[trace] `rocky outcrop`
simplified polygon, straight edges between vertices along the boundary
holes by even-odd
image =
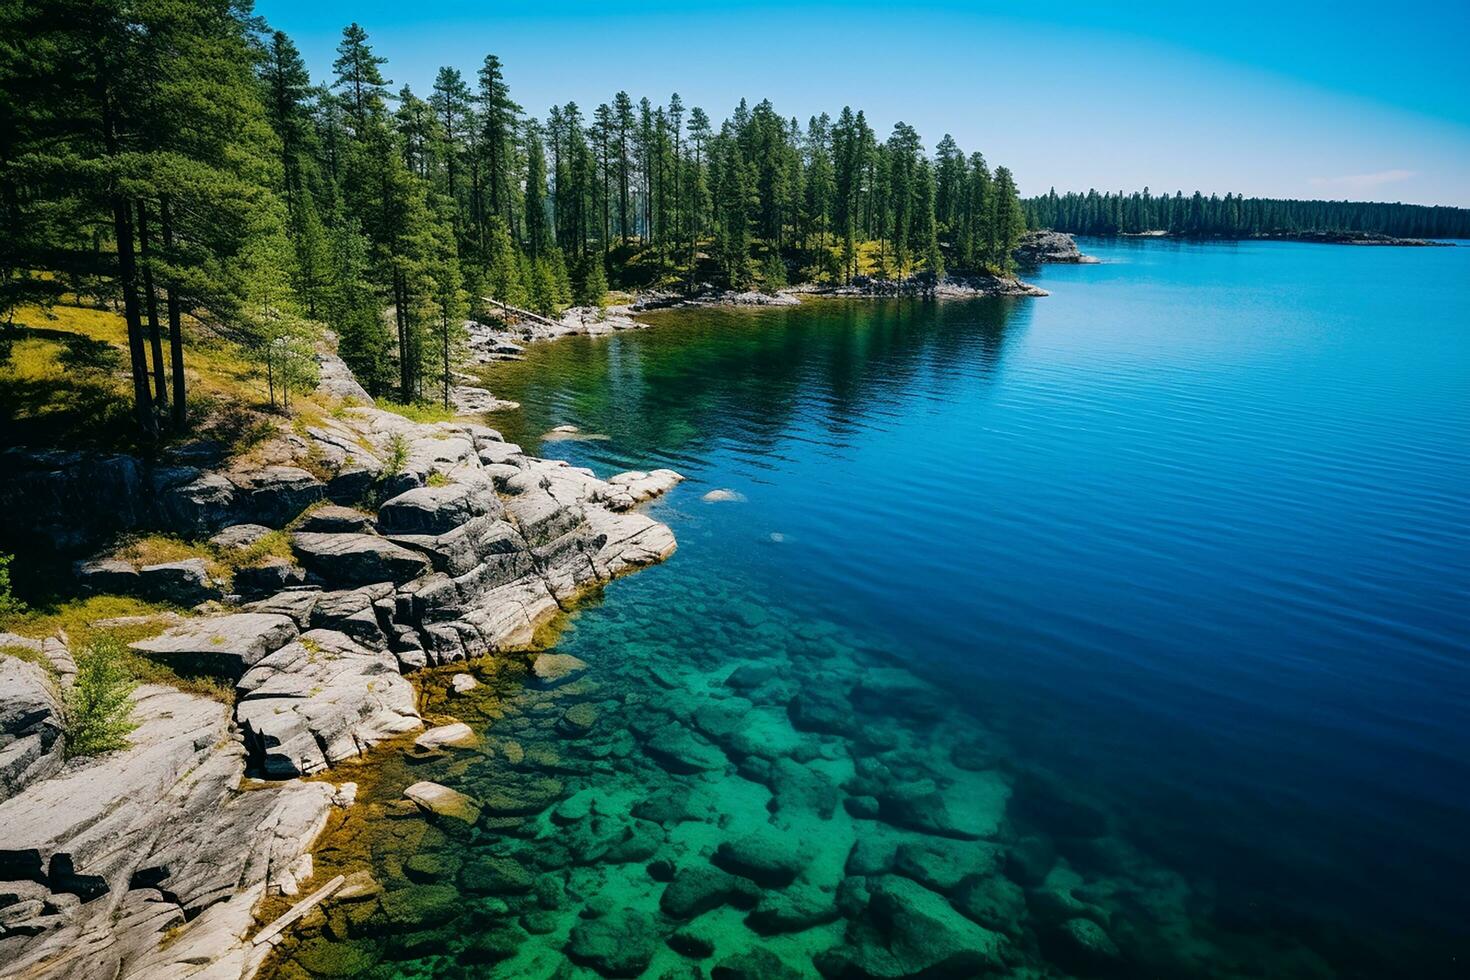
[[[190,620],[168,629],[159,636],[131,643],[132,649],[168,665],[179,673],[220,677],[232,680],[238,679],[270,653],[291,640],[297,634],[297,624],[286,615],[254,612]]]
[[[0,959],[9,975],[86,978],[100,976],[169,977],[247,975],[249,962],[260,955],[244,940],[255,924],[253,909],[267,893],[294,895],[313,867],[308,849],[323,828],[338,791],[328,783],[289,783],[245,792],[241,782],[241,748],[226,738],[229,710],[225,705],[166,688],[146,687],[137,691],[130,748],[101,759],[75,762],[0,806],[0,825],[6,829],[0,856],[0,891],[24,896],[6,906],[0,937]],[[162,942],[165,932],[187,924],[172,943]]]
[[[49,672],[37,663],[0,653],[0,803],[13,796],[28,784],[51,774],[62,766],[64,746],[62,712],[59,693]],[[0,647],[6,646],[5,636],[0,634]]]
[[[992,296],[1047,296],[1045,290],[1012,276],[997,276],[985,275],[936,277],[928,273],[921,273],[901,279],[882,279],[865,276],[855,276],[850,283],[832,286],[811,285],[797,288],[791,291],[812,295],[851,297],[869,296],[878,297],[919,296],[933,298],[972,298]]]
[[[1018,263],[1029,266],[1051,263],[1056,264],[1089,264],[1098,262],[1096,258],[1081,253],[1073,236],[1065,233],[1044,230],[1029,232],[1023,235],[1012,254]]]
[[[160,686],[136,691],[130,748],[95,760],[61,762],[60,712],[43,668],[29,662],[37,651],[60,673],[62,662],[24,641],[26,658],[0,656],[0,784],[9,795],[0,811],[0,963],[34,977],[249,977],[270,946],[249,941],[260,899],[271,893],[294,895],[313,870],[308,850],[340,796],[330,784],[296,780],[423,726],[405,670],[527,647],[537,630],[585,589],[674,551],[669,529],[631,508],[678,481],[672,471],[625,474],[611,482],[565,464],[530,457],[486,427],[459,423],[419,424],[373,408],[356,407],[256,448],[253,471],[207,471],[197,458],[170,468],[113,460],[111,472],[123,513],[75,534],[73,543],[119,529],[155,526],[189,537],[214,536],[214,549],[248,549],[272,530],[291,524],[296,563],[271,558],[235,580],[245,599],[280,585],[279,591],[227,612],[175,622],[132,648],[183,673],[222,677],[234,686],[233,706]],[[549,781],[457,800],[429,788],[411,798],[447,821],[477,818],[480,806],[499,815],[540,811],[558,796],[561,784]],[[80,457],[27,470],[42,475],[41,512],[60,529],[74,518],[92,460]],[[148,574],[169,577],[177,589],[210,581],[203,561],[142,568],[126,563],[99,563],[86,574],[95,589],[138,591]],[[429,755],[472,744],[461,727],[441,726],[418,752]],[[572,685],[577,665],[548,663],[548,683]],[[322,500],[380,503],[375,515]],[[585,704],[579,732],[592,731],[597,712]],[[224,603],[240,603],[240,594],[219,592]]]
[[[400,673],[398,662],[388,651],[374,651],[353,642],[347,635],[327,630],[311,630],[261,660],[239,680],[236,714],[254,770],[270,778],[288,778],[318,772],[339,761],[357,756],[379,741],[422,727],[412,686]]]

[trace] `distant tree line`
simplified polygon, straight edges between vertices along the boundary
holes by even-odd
[[[1470,238],[1470,209],[1390,203],[1249,198],[1234,194],[1205,196],[1201,193],[1153,196],[1146,188],[1131,194],[1092,191],[1058,195],[1054,189],[1046,195],[1025,200],[1024,208],[1028,226],[1079,234],[1108,235],[1163,231],[1176,235],[1199,237],[1237,237],[1304,232],[1366,232],[1401,237],[1436,238]]]
[[[929,156],[914,128],[900,122],[882,139],[858,110],[799,121],[744,101],[720,124],[674,95],[661,105],[620,92],[588,113],[571,101],[533,119],[513,101],[501,61],[489,54],[470,77],[445,66],[425,96],[392,84],[361,26],[344,29],[329,81],[314,84],[295,45],[235,0],[18,0],[0,5],[0,325],[19,307],[73,292],[115,296],[126,322],[138,422],[149,435],[188,424],[184,345],[196,322],[241,340],[259,359],[274,402],[309,383],[321,330],[336,331],[340,351],[369,391],[408,401],[447,396],[467,317],[494,315],[495,301],[544,313],[601,301],[610,286],[782,286],[787,281],[1007,269],[1025,218],[1012,174],[944,138]]]

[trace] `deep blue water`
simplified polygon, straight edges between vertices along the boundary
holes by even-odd
[[[493,389],[525,407],[491,419],[513,438],[601,473],[669,465],[689,479],[651,511],[674,528],[681,549],[669,563],[611,584],[605,603],[579,614],[563,646],[587,658],[637,657],[618,638],[678,630],[682,617],[721,617],[715,587],[785,616],[836,624],[859,642],[942,684],[980,727],[1005,739],[1011,768],[1043,770],[1106,810],[1119,834],[1213,898],[1208,914],[1225,930],[1283,929],[1319,955],[1346,935],[1388,953],[1375,970],[1454,972],[1470,926],[1470,427],[1470,249],[1355,248],[1279,243],[1082,242],[1103,265],[1047,267],[1027,277],[1052,291],[1038,300],[814,302],[793,310],[672,312],[649,331],[547,344],[488,374]],[[539,443],[535,436],[565,422],[608,439]],[[703,503],[710,488],[732,488],[743,502]]]

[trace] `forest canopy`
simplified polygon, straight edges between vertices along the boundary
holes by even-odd
[[[1057,194],[1056,190],[1023,202],[1029,226],[1086,235],[1138,234],[1158,230],[1179,236],[1232,238],[1307,232],[1369,233],[1412,238],[1470,238],[1470,209],[1391,203],[1253,198],[1231,194],[1206,196],[1201,193],[1153,196],[1147,188],[1133,194],[1096,192]]]
[[[236,338],[254,353],[281,404],[312,378],[312,358],[325,328],[337,334],[340,353],[370,392],[408,401],[447,397],[468,319],[494,316],[500,303],[542,314],[601,303],[609,288],[780,287],[788,282],[1007,270],[1024,221],[1014,176],[946,136],[928,154],[917,131],[901,122],[881,135],[859,109],[790,119],[768,102],[741,102],[720,123],[674,94],[658,102],[617,91],[590,109],[571,101],[531,115],[515,102],[505,67],[493,53],[468,70],[443,66],[427,93],[391,82],[389,66],[357,23],[344,28],[329,78],[313,79],[294,43],[234,0],[18,0],[0,7],[0,322],[10,327],[18,307],[84,294],[114,300],[125,316],[137,422],[150,437],[188,427],[182,349],[196,329]]]

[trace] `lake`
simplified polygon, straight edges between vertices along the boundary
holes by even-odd
[[[542,345],[485,372],[488,388],[523,407],[488,419],[511,440],[599,473],[670,466],[688,478],[649,512],[674,528],[680,551],[665,564],[619,580],[569,618],[554,647],[589,666],[570,686],[546,690],[508,666],[480,667],[481,694],[458,699],[430,684],[430,706],[472,722],[489,746],[484,758],[414,765],[392,760],[364,785],[366,800],[392,800],[410,780],[428,777],[482,796],[505,787],[526,797],[468,840],[366,807],[322,850],[319,867],[368,861],[400,886],[408,911],[304,936],[292,966],[393,976],[559,976],[558,971],[687,976],[869,975],[1430,977],[1463,975],[1470,918],[1470,249],[1083,240],[1102,265],[1049,266],[1028,274],[1050,297],[961,301],[816,300],[791,309],[670,311],[649,316],[653,329]],[[595,709],[591,736],[553,724],[573,701]],[[565,423],[582,430],[572,439],[542,439]]]

